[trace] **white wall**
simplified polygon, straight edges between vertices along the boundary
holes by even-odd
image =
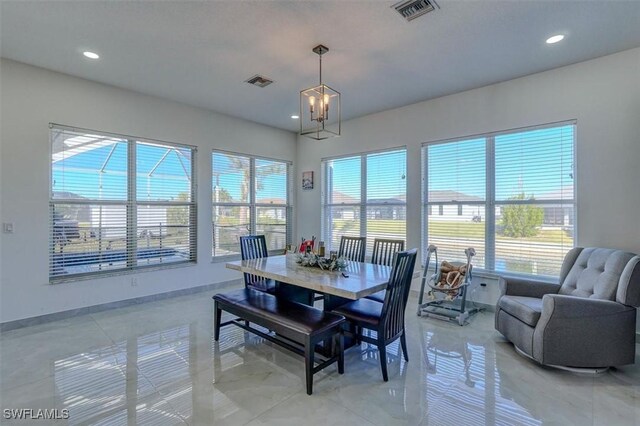
[[[289,160],[295,160],[296,145],[295,136],[291,133],[173,102],[152,97],[2,59],[0,65],[1,110],[2,125],[0,137],[2,155],[0,166],[0,222],[14,222],[15,234],[2,234],[0,242],[2,261],[0,265],[0,323],[50,313],[229,280],[241,276],[224,268],[224,264],[211,264],[211,198],[210,157],[211,149],[216,148]],[[90,129],[183,143],[197,146],[198,208],[198,263],[193,266],[52,285],[48,285],[48,254],[49,122]],[[137,286],[131,286],[131,277],[137,278]]]
[[[343,124],[343,137],[319,142],[300,137],[296,163],[299,171],[313,170],[320,177],[320,158],[407,145],[408,152],[407,237],[408,247],[419,247],[421,238],[421,175],[420,152],[422,143],[432,141],[573,119],[577,120],[577,245],[613,247],[640,253],[640,47],[597,59],[501,83],[350,120]],[[302,191],[298,186],[297,235],[320,235],[320,184],[313,191]],[[481,279],[491,285],[477,296],[480,302],[495,303],[497,292],[493,281]],[[344,93],[345,98],[358,95]]]

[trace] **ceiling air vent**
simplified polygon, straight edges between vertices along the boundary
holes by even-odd
[[[411,21],[425,14],[435,10],[435,6],[436,7],[440,8],[434,0],[405,0],[395,4],[392,6],[402,17],[408,21]]]
[[[256,75],[246,80],[247,83],[263,88],[273,83],[273,80],[270,79],[266,77],[258,75]]]

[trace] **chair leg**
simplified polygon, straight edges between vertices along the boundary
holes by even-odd
[[[378,348],[380,359],[381,367],[383,378],[383,379],[386,383],[388,380],[387,365],[386,351],[386,347],[384,343],[380,343],[379,345],[378,343]]]
[[[344,374],[344,338],[343,333],[340,329],[340,331],[337,336],[338,366],[338,370],[339,374]]]
[[[405,361],[407,362],[409,361],[407,349],[406,338],[406,334],[404,330],[402,334],[400,337],[401,345],[404,356]]]
[[[221,319],[222,311],[219,307],[217,301],[214,301],[215,320],[214,321],[214,340],[217,341],[219,340],[221,323]]]
[[[312,396],[313,379],[314,357],[315,344],[310,338],[306,338],[304,350],[305,354],[305,370],[307,394]]]

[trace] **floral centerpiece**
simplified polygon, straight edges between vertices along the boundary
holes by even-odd
[[[335,270],[340,271],[346,269],[348,262],[345,257],[341,257],[333,259],[321,257],[314,253],[297,253],[296,256],[296,262],[302,266],[309,267],[317,267],[324,270],[333,271]]]

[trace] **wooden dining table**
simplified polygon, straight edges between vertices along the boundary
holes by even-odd
[[[296,263],[296,254],[290,254],[246,260],[234,261],[226,263],[227,268],[270,279],[282,283],[307,289],[325,295],[324,309],[329,310],[337,305],[352,300],[356,300],[385,289],[392,269],[388,266],[349,261],[347,267],[344,271],[329,271],[314,267],[303,266]]]

